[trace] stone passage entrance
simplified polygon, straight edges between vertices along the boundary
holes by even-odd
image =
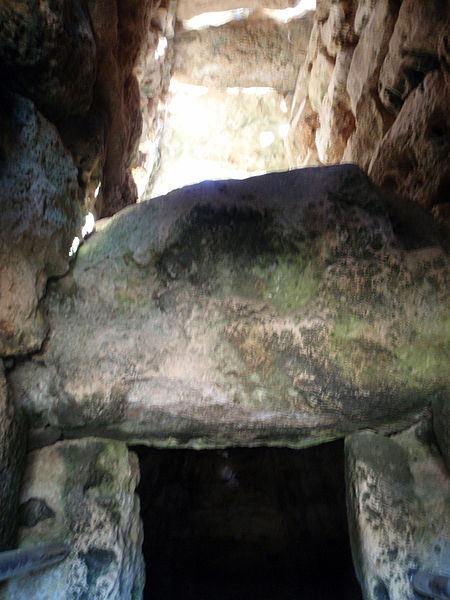
[[[144,526],[144,554],[147,567],[147,580],[144,598],[155,600],[171,599],[194,600],[309,600],[334,599],[357,600],[362,597],[354,574],[348,539],[345,502],[343,443],[339,441],[303,450],[264,448],[244,448],[208,451],[182,450],[160,450],[143,447],[134,448],[140,458],[141,482],[138,489]]]

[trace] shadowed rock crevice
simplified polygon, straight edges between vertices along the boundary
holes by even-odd
[[[55,517],[55,513],[42,498],[31,498],[19,506],[19,525],[23,527],[34,527],[41,521]]]

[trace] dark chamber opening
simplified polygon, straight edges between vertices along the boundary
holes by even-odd
[[[143,551],[147,567],[147,579],[144,598],[155,600],[311,600],[334,599],[357,600],[363,598],[353,570],[347,528],[345,497],[343,441],[338,441],[302,450],[292,450],[280,448],[240,448],[223,451],[161,450],[139,446],[132,449],[140,455],[141,481],[138,490],[144,527]]]

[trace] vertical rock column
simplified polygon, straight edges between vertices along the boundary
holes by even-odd
[[[298,74],[295,93],[291,109],[290,121],[291,129],[286,141],[287,151],[290,157],[290,167],[324,164],[335,164],[340,162],[348,140],[355,127],[354,120],[346,87],[346,83],[354,48],[358,39],[353,26],[356,7],[351,0],[342,0],[333,3],[328,0],[318,0],[317,8],[306,59]]]
[[[348,516],[353,558],[358,578],[362,587],[365,600],[414,600],[418,597],[414,592],[409,580],[409,574],[419,568],[431,573],[449,575],[450,553],[450,477],[435,443],[430,422],[425,421],[405,431],[390,438],[368,432],[354,434],[346,439],[346,475]]]
[[[0,128],[2,132],[0,140],[0,356],[23,354],[38,350],[41,346],[47,333],[47,325],[40,303],[45,291],[48,277],[61,275],[68,270],[70,246],[81,222],[81,196],[75,167],[55,128],[36,108],[32,102],[16,94],[2,92],[0,99]]]
[[[0,596],[4,600],[29,600],[33,598],[51,598],[55,600],[65,600],[69,598],[86,598],[98,600],[137,600],[141,598],[145,578],[143,558],[141,552],[143,536],[139,512],[139,501],[134,492],[139,478],[139,467],[136,455],[128,452],[126,445],[120,442],[90,438],[74,441],[67,441],[33,451],[28,455],[21,493],[19,512],[19,547],[33,546],[43,542],[64,542],[70,546],[70,555],[59,564],[9,581]]]
[[[173,58],[173,45],[177,0],[166,0],[152,11],[150,24],[140,52],[135,71],[139,84],[141,112],[142,116],[142,132],[137,150],[133,158],[132,167],[132,174],[137,186],[138,196],[141,200],[149,183],[159,167],[160,159],[160,144],[166,113],[166,102],[172,70]]]

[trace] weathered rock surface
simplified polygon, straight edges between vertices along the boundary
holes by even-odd
[[[440,33],[447,24],[450,16],[450,4],[444,0],[432,0],[426,3],[415,0],[403,0],[389,45],[389,49],[381,69],[379,91],[381,100],[390,111],[398,113],[405,99],[421,82],[427,73],[439,67],[438,52],[438,42]]]
[[[336,56],[340,48],[355,45],[357,40],[353,27],[356,3],[351,0],[339,0],[336,2],[324,3],[328,5],[327,17],[323,20],[318,16],[320,36],[323,43],[329,56]]]
[[[316,166],[320,164],[318,153],[315,141],[316,132],[319,126],[319,116],[312,108],[309,97],[303,99],[302,103],[298,108],[294,120],[291,121],[288,133],[285,140],[285,149],[290,168],[295,168],[295,166],[301,164],[307,166]]]
[[[170,80],[173,60],[173,42],[176,8],[177,4],[176,0],[168,0],[157,9],[152,11],[152,16],[146,38],[142,44],[134,72],[138,80],[140,93],[140,105],[142,116],[142,130],[137,153],[132,162],[132,174],[137,186],[138,197],[143,200],[145,190],[159,166],[161,137],[167,108],[166,103]]]
[[[28,600],[32,598],[51,598],[55,600],[65,600],[69,598],[88,598],[94,600],[139,600],[142,596],[145,574],[141,549],[143,533],[139,513],[139,501],[134,491],[139,479],[138,459],[123,443],[86,438],[78,441],[66,441],[32,452],[28,456],[21,494],[21,504],[19,509],[20,527],[20,547],[34,546],[40,543],[57,541],[70,544],[70,555],[61,563],[38,572],[10,580],[0,594],[3,600]]]
[[[377,91],[380,70],[387,52],[389,43],[395,24],[398,12],[399,0],[378,0],[367,16],[367,21],[359,41],[353,52],[351,65],[348,74],[347,86],[353,112],[357,113],[358,105],[365,101],[362,98],[363,94],[372,91]]]
[[[311,62],[310,75],[307,81],[308,95],[313,109],[317,112],[321,110],[322,103],[327,93],[329,84],[333,74],[335,62],[325,51],[323,47],[318,49],[314,58],[311,57]]]
[[[355,127],[355,120],[350,107],[350,102],[346,87],[348,73],[352,59],[353,49],[343,48],[338,51],[335,64],[327,92],[322,102],[319,112],[320,127],[316,133],[316,145],[321,163],[326,164],[336,164],[342,158],[347,142]]]
[[[19,496],[19,492],[26,446],[25,429],[15,406],[8,395],[3,367],[3,361],[0,360],[0,507],[0,552],[13,549],[17,526],[17,512]]]
[[[343,1],[338,3],[322,2],[318,5],[304,64],[298,73],[290,119],[291,128],[286,141],[286,150],[289,157],[291,167],[319,164],[334,164],[340,161],[346,148],[347,141],[355,127],[355,122],[346,88],[347,78],[354,46],[357,40],[352,28],[354,7],[351,2]],[[302,150],[302,138],[308,146]],[[315,140],[311,142],[311,135],[314,131]]]
[[[316,131],[320,125],[318,111],[320,107],[320,102],[315,109],[311,103],[309,92],[310,75],[318,52],[319,44],[319,36],[318,21],[314,20],[306,56],[297,78],[296,85],[292,101],[289,122],[290,127],[285,142],[286,153],[289,159],[289,168],[295,168],[299,166],[309,166],[320,165],[315,140]]]
[[[69,250],[80,223],[81,196],[73,161],[65,149],[56,130],[36,109],[32,102],[17,95],[4,92],[1,99],[0,116],[3,130],[0,142],[0,355],[24,354],[40,348],[48,328],[39,305],[49,276],[62,275],[68,268]]]
[[[442,71],[437,70],[427,75],[422,84],[411,93],[404,103],[394,123],[380,143],[372,159],[369,169],[370,176],[379,184],[395,192],[399,197],[413,200],[426,209],[430,209],[437,205],[448,203],[450,188],[450,117],[448,109],[450,102],[450,86],[446,84]]]
[[[351,104],[351,108],[356,120],[356,130],[351,136],[346,151],[343,155],[343,160],[356,163],[363,168],[367,170],[379,142],[393,122],[393,118],[381,104],[378,94],[378,85],[380,70],[387,52],[389,43],[398,13],[399,4],[398,0],[380,0],[360,18],[367,20],[358,43],[354,50],[347,80],[347,88]],[[364,2],[358,10],[363,10]]]
[[[424,3],[419,0],[341,0],[334,2],[324,0],[318,3],[304,67],[299,70],[290,122],[291,129],[286,142],[291,168],[313,163],[316,153],[321,163],[352,162],[357,164],[372,176],[374,180],[403,201],[416,202],[433,214],[436,221],[449,223],[449,185],[448,110],[442,107],[449,105],[450,73],[448,34],[450,19],[450,4],[442,0]],[[318,115],[319,125],[315,128],[315,144],[311,145],[310,138],[312,117],[308,110],[307,119],[299,116],[308,106],[304,101],[305,89],[313,111]],[[352,54],[352,61],[346,78],[339,56]],[[332,93],[333,82],[339,81],[337,92],[345,82],[350,102],[340,93]],[[305,149],[299,149],[303,139],[309,144]],[[352,122],[357,128],[352,132]]]
[[[409,581],[410,572],[419,568],[447,576],[450,562],[450,476],[434,443],[430,422],[423,422],[402,433],[389,438],[367,432],[354,434],[346,439],[346,466],[347,500],[350,535],[354,562],[365,600],[414,600],[419,597],[414,592]]]
[[[246,0],[243,4],[242,0],[178,0],[177,13],[178,20],[187,20],[191,18],[207,12],[224,11],[243,8],[244,3],[246,8],[253,9],[262,9],[266,8],[273,9],[285,9],[296,5],[297,0]]]
[[[377,0],[359,0],[358,5],[356,8],[354,20],[354,31],[357,36],[361,36],[364,29],[371,17],[373,9],[377,7],[377,5],[381,3]]]
[[[78,0],[67,2],[60,0],[47,2],[3,2],[0,8],[0,59],[6,72],[2,74],[18,92],[33,100],[45,115],[52,120],[82,115],[88,111],[93,99],[96,74],[97,49],[86,5]]]
[[[133,71],[140,49],[147,37],[153,3],[144,3],[139,0],[113,1],[95,0],[89,3],[89,11],[97,46],[98,57],[95,101],[87,118],[90,122],[96,120],[94,140],[86,131],[81,141],[85,143],[87,153],[100,146],[100,172],[101,189],[96,204],[98,217],[110,216],[125,206],[136,201],[137,191],[130,173],[131,159],[141,134],[142,122],[139,86]],[[91,167],[95,171],[99,166],[95,160]],[[77,139],[80,134],[75,131]]]
[[[139,86],[133,71],[140,51],[148,49],[144,41],[148,40],[149,32],[155,34],[160,25],[163,11],[167,10],[170,0],[159,2],[142,2],[138,0],[92,0],[88,2],[59,0],[46,2],[9,2],[0,6],[0,58],[2,62],[2,79],[5,85],[32,100],[47,119],[56,125],[65,145],[69,150],[79,171],[79,179],[85,191],[89,210],[95,209],[98,216],[110,215],[126,205],[136,201],[137,193],[130,172],[142,126]],[[151,103],[158,94],[147,94],[147,102]],[[94,191],[102,183],[100,195],[94,199]],[[158,63],[151,48],[151,61]]]
[[[367,172],[377,150],[378,146],[384,135],[393,121],[392,117],[382,106],[376,93],[369,92],[363,96],[363,100],[358,107],[355,120],[356,128],[349,138],[345,149],[342,155],[342,163],[356,163]],[[388,168],[390,165],[384,165]]]
[[[9,379],[18,402],[26,407],[34,427],[57,426],[76,436],[88,431],[135,440],[146,440],[167,445],[302,444],[339,436],[358,428],[410,423],[429,403],[431,398],[446,391],[448,352],[445,324],[448,297],[448,259],[438,248],[405,253],[399,250],[375,188],[356,166],[340,166],[273,174],[246,180],[199,184],[123,211],[82,247],[72,273],[60,282],[49,296],[51,331],[43,354],[15,369]]]
[[[180,81],[193,84],[216,87],[272,87],[282,93],[292,92],[295,88],[297,74],[304,60],[313,22],[313,10],[304,16],[284,24],[280,24],[270,19],[257,16],[242,20],[234,21],[220,27],[212,27],[196,31],[178,31],[175,38],[175,51],[174,74]]]

